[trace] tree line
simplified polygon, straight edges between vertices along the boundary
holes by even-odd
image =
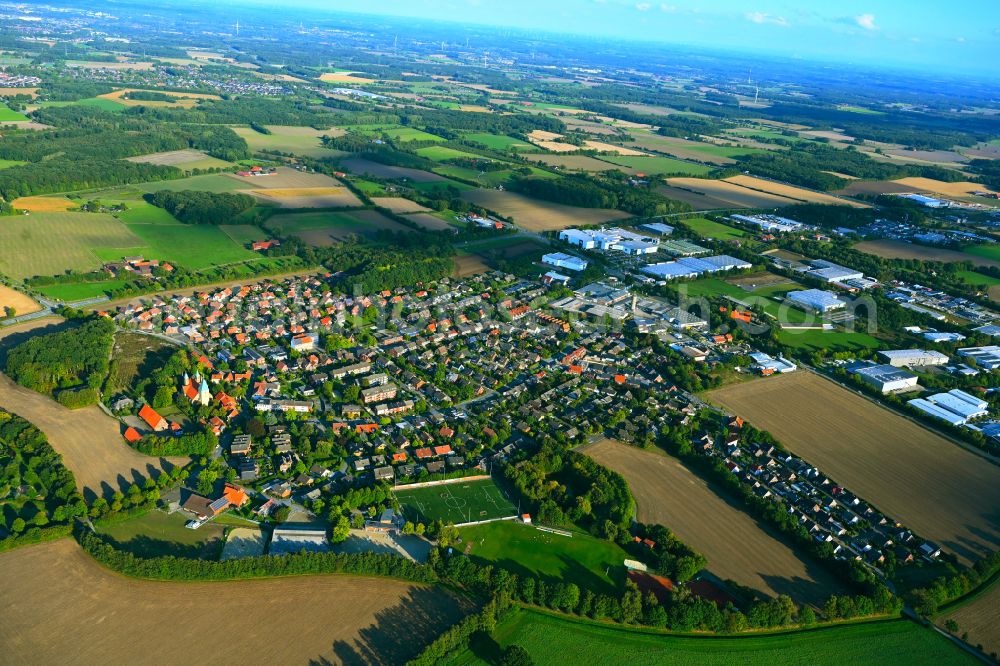
[[[144,199],[153,205],[165,210],[182,222],[189,224],[204,224],[217,225],[230,223],[235,218],[253,207],[257,203],[252,195],[238,193],[195,191],[176,191],[162,190],[144,195]]]

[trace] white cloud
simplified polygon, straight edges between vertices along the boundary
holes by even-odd
[[[635,9],[641,12],[644,12],[650,10],[653,4],[645,2],[635,4]]]
[[[660,11],[667,13],[672,13],[677,11],[677,6],[663,3],[665,4],[660,4]]]
[[[758,24],[771,24],[781,26],[789,26],[788,20],[781,16],[776,16],[762,12],[749,12],[745,14],[745,18],[749,21]]]
[[[864,14],[854,17],[854,22],[859,26],[867,30],[877,30],[878,28],[875,23],[875,15],[868,13],[870,14]]]

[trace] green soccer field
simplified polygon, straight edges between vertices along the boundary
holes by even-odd
[[[396,489],[396,495],[402,507],[403,514],[408,521],[428,523],[437,520],[447,523],[458,524],[514,516],[517,508],[490,478],[476,481],[460,481],[443,485],[409,489]]]

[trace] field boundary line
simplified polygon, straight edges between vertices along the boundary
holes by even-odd
[[[455,524],[454,527],[459,528],[480,525],[495,522],[511,520],[515,520],[519,517],[516,514],[511,516],[501,517],[469,522]]]
[[[431,487],[445,485],[449,485],[465,481],[479,481],[493,478],[489,475],[479,475],[440,480],[398,485],[393,485],[393,492],[397,492],[401,490]]]

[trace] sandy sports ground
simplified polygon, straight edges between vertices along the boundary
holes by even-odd
[[[573,226],[598,223],[629,218],[630,214],[618,210],[581,208],[537,200],[514,192],[481,189],[462,192],[462,198],[504,216],[510,217],[518,225],[529,231],[541,231],[558,230]]]
[[[843,205],[866,208],[871,206],[862,203],[837,197],[827,194],[750,176],[739,175],[725,179],[725,181],[753,190],[810,203],[816,203],[836,205]]]
[[[919,245],[896,240],[881,239],[861,242],[855,245],[853,249],[885,258],[915,259],[948,262],[959,262],[968,261],[977,266],[1000,266],[1000,262],[983,257],[950,249]]]
[[[6,318],[5,311],[6,306],[15,309],[16,316],[28,314],[39,311],[43,308],[29,296],[4,285],[0,285],[0,319]]]
[[[275,204],[281,208],[331,208],[360,207],[362,203],[347,187],[326,187],[276,188],[246,190],[242,191],[265,201]]]
[[[797,601],[820,605],[832,594],[843,592],[841,586],[820,564],[802,558],[767,527],[760,524],[737,506],[720,497],[707,483],[672,457],[653,451],[646,451],[612,440],[605,439],[585,449],[584,453],[599,463],[623,475],[637,501],[639,522],[663,524],[682,540],[708,559],[708,570],[723,579],[729,579],[767,595],[787,594]]]
[[[991,589],[974,600],[937,619],[936,624],[942,627],[947,620],[954,620],[958,625],[958,635],[968,632],[968,642],[973,646],[981,644],[987,654],[1000,654],[1000,584],[994,583]]]
[[[1000,468],[910,420],[896,414],[831,381],[805,370],[786,375],[736,384],[705,394],[709,401],[722,406],[775,436],[783,445],[891,517],[958,556],[965,564],[995,549],[1000,539]]]
[[[405,663],[442,631],[473,610],[468,603],[444,591],[385,578],[324,575],[226,582],[161,582],[131,579],[108,571],[91,559],[73,540],[65,539],[40,545],[25,547],[0,555],[0,611],[5,619],[0,625],[0,640],[9,663],[30,664],[141,664],[186,663],[303,664],[307,663],[390,664]]]
[[[238,527],[230,530],[223,548],[221,556],[222,560],[264,555],[265,537],[259,527]]]

